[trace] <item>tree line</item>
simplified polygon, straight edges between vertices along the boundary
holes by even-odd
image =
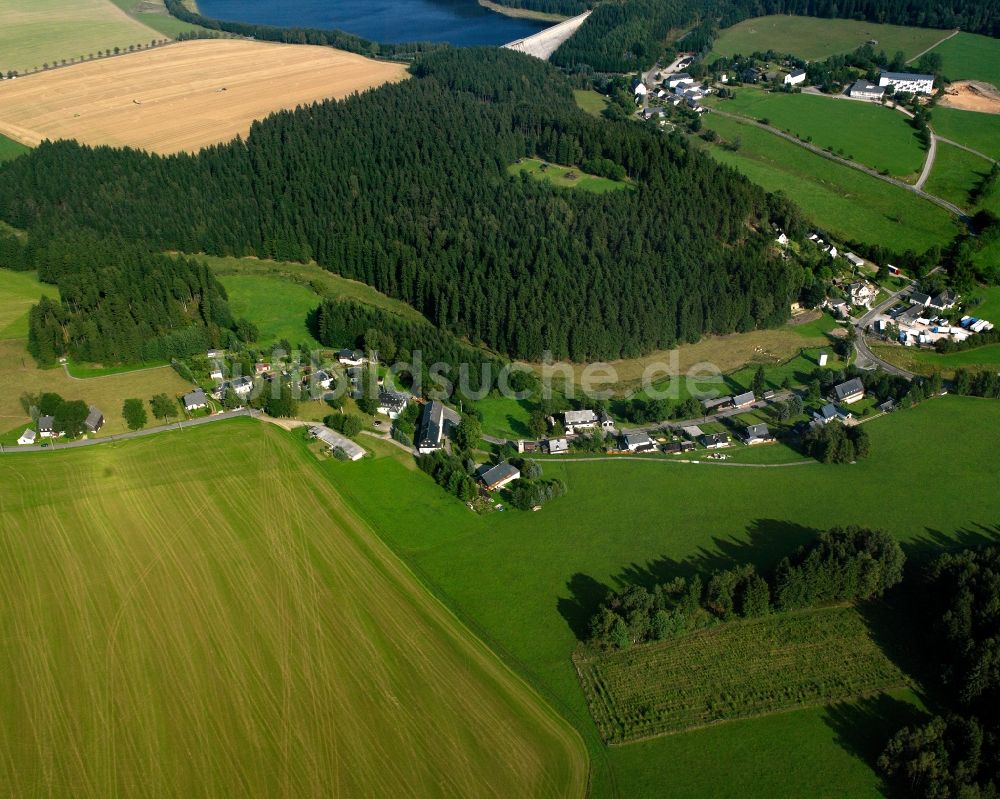
[[[844,526],[823,532],[815,540],[780,562],[769,577],[762,576],[749,564],[704,575],[677,578],[649,589],[635,583],[608,596],[590,621],[589,640],[592,645],[604,648],[619,649],[646,642],[665,639],[715,623],[819,606],[830,603],[876,599],[902,580],[905,556],[897,541],[886,531]]]
[[[513,357],[538,360],[546,353],[575,360],[628,357],[717,334],[782,324],[798,291],[802,272],[772,252],[771,224],[793,233],[805,229],[800,213],[786,200],[769,194],[673,135],[592,118],[576,109],[568,80],[544,62],[500,49],[443,50],[423,57],[413,68],[415,79],[356,96],[280,113],[254,124],[248,139],[208,148],[195,155],[154,156],[133,150],[83,147],[71,142],[43,143],[32,153],[0,167],[0,217],[21,228],[85,229],[147,241],[156,249],[305,261],[310,259],[413,305],[434,324],[463,339]],[[567,152],[618,163],[636,184],[638,190],[598,195],[508,176],[507,167],[521,157],[538,155],[553,160]]]
[[[60,301],[44,297],[29,312],[28,351],[44,366],[67,354],[78,361],[105,363],[128,363],[189,356],[221,343],[224,332],[235,326],[224,289],[202,261],[170,257],[116,237],[103,238],[84,231],[76,235],[48,239],[42,246],[23,246],[19,263],[24,268],[37,268],[39,280],[59,286]]]

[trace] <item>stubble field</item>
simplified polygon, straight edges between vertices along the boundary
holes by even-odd
[[[11,796],[305,797],[356,796],[582,797],[586,781],[586,757],[580,738],[457,622],[344,504],[301,444],[275,428],[242,419],[192,431],[64,453],[8,455],[0,463],[0,543],[5,553],[0,570],[0,641],[0,780]]]
[[[342,97],[406,77],[404,65],[378,61],[326,47],[278,44],[237,40],[201,40],[186,42],[32,76],[0,86],[0,133],[32,146],[44,139],[72,138],[91,145],[133,146],[161,153],[192,151],[248,133],[252,122],[276,111],[331,98]]]

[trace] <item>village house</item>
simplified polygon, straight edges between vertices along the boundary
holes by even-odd
[[[927,294],[915,291],[910,294],[909,300],[912,305],[918,305],[925,308],[930,304],[932,298]]]
[[[520,471],[509,463],[505,462],[495,465],[484,464],[478,471],[477,475],[484,488],[488,491],[495,491],[512,482],[520,478]]]
[[[338,351],[336,355],[339,363],[344,366],[355,367],[361,366],[365,361],[364,353],[360,350],[346,348]]]
[[[696,449],[695,443],[691,441],[677,441],[675,442],[670,442],[663,446],[664,452],[671,455],[685,453]]]
[[[732,399],[732,404],[735,409],[743,409],[751,407],[756,401],[756,397],[752,391],[748,391],[734,396]]]
[[[648,94],[648,89],[643,82],[639,81],[635,85],[633,89],[636,102],[641,102]]]
[[[775,240],[779,245],[785,246],[789,243],[789,239],[787,235],[783,232],[779,232],[779,234]]]
[[[224,373],[223,366],[221,361],[214,361],[209,368],[209,376],[211,380],[216,380],[220,381],[224,379]]]
[[[626,451],[633,452],[647,452],[656,450],[656,445],[647,433],[640,431],[627,432],[623,436],[623,447]]]
[[[331,389],[334,383],[334,378],[330,373],[322,369],[318,369],[311,377],[311,381],[313,385],[325,390]]]
[[[939,310],[949,310],[955,307],[958,300],[958,296],[954,291],[946,290],[941,292],[931,299],[929,303],[929,307]]]
[[[549,455],[564,454],[569,451],[569,444],[567,438],[558,438],[554,439],[549,439],[547,443],[547,447]]]
[[[832,398],[839,402],[846,404],[851,404],[864,398],[865,394],[864,385],[860,378],[854,378],[834,387],[833,391]]]
[[[877,296],[877,289],[870,284],[864,281],[857,281],[849,285],[847,289],[851,305],[856,306],[862,306],[869,309]]]
[[[312,438],[319,440],[326,444],[331,452],[340,451],[351,461],[357,461],[364,457],[366,451],[353,441],[328,427],[316,425],[310,428],[309,433]]]
[[[527,440],[519,439],[517,442],[517,450],[519,454],[532,454],[541,451],[541,443],[534,440]]]
[[[84,423],[84,426],[88,433],[98,433],[103,426],[105,421],[102,412],[95,406],[90,406],[89,411]]]
[[[708,413],[721,410],[732,406],[733,398],[732,396],[725,396],[708,399],[702,401],[702,405],[705,412]]]
[[[730,446],[731,442],[730,436],[725,433],[712,433],[701,436],[701,444],[707,449],[720,449]]]
[[[207,407],[208,403],[207,397],[204,391],[200,388],[188,393],[183,396],[183,403],[186,411],[189,412]]]
[[[797,68],[786,74],[783,81],[785,85],[795,85],[803,83],[806,78],[806,69]]]
[[[271,367],[271,364],[266,362],[257,362],[254,367],[256,375],[262,375],[270,371]]]
[[[599,413],[589,409],[573,410],[564,412],[564,428],[567,434],[574,435],[583,430],[595,429],[599,427],[608,432],[614,432],[614,421],[603,412]]]
[[[239,398],[244,399],[249,396],[253,389],[253,380],[245,376],[241,376],[230,381],[226,381],[218,385],[213,391],[213,395],[216,399],[221,400],[230,388]]]
[[[859,268],[864,267],[865,263],[864,259],[852,252],[847,252],[844,256],[855,268]]]
[[[679,86],[686,85],[693,85],[696,81],[687,73],[681,72],[668,75],[663,84],[668,88],[675,89]]]
[[[31,445],[36,443],[36,435],[35,431],[29,428],[24,431],[18,439],[18,445]]]
[[[774,440],[767,425],[763,423],[750,425],[745,428],[743,432],[743,436],[744,443],[750,446],[760,444],[772,442]]]
[[[62,433],[55,430],[55,422],[54,417],[50,415],[40,416],[38,420],[38,429],[39,433],[42,438],[52,438],[60,436]]]
[[[378,392],[378,405],[377,412],[381,414],[385,415],[394,420],[402,413],[408,403],[409,397],[408,395],[389,390],[383,389]]]
[[[879,87],[892,87],[895,93],[903,92],[929,95],[934,93],[934,76],[929,74],[901,73],[882,71],[879,80]]]
[[[813,419],[817,422],[824,425],[836,420],[845,423],[853,419],[853,414],[846,410],[838,407],[832,403],[828,403],[813,413]]]
[[[434,400],[425,404],[422,411],[416,437],[416,444],[419,454],[427,454],[443,448],[445,442],[450,433],[460,422],[460,415],[439,401]]]
[[[862,78],[857,80],[849,89],[849,95],[853,98],[858,98],[870,101],[881,101],[886,92],[885,88],[876,85],[867,80]]]

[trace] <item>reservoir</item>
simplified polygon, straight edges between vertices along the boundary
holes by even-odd
[[[508,17],[489,10],[479,5],[476,0],[198,0],[198,8],[203,15],[213,18],[288,27],[300,27],[342,30],[374,41],[390,43],[423,41],[446,42],[456,46],[499,45],[532,35],[554,23]]]

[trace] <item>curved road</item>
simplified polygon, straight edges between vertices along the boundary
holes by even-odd
[[[865,338],[865,331],[875,318],[896,303],[901,296],[914,288],[915,280],[907,286],[894,293],[886,300],[861,317],[854,324],[856,334],[855,343],[857,354],[857,365],[859,369],[869,370],[877,367],[888,373],[911,380],[917,375],[885,361],[874,354],[869,347]]]
[[[770,125],[766,125],[748,117],[719,110],[717,107],[713,107],[712,112],[740,123],[755,126],[821,156],[838,163],[865,173],[873,177],[911,192],[935,204],[951,213],[963,221],[967,220],[968,216],[961,208],[939,197],[927,193],[915,186],[893,177],[883,175],[876,170],[845,158],[836,155],[808,142],[803,141],[792,135]]]

